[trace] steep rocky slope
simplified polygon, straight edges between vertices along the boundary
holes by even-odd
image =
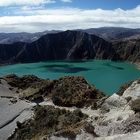
[[[140,37],[125,38],[118,39],[114,41],[110,40],[111,41],[106,41],[103,39],[94,35],[88,34],[84,32],[78,31],[67,31],[63,32],[55,33],[48,34],[43,36],[37,40],[31,43],[19,42],[11,44],[0,44],[0,64],[8,64],[30,62],[34,62],[50,60],[73,60],[94,59],[104,59],[117,60],[121,60],[133,62],[139,62],[140,60]]]
[[[66,31],[64,32],[53,34],[48,34],[42,37],[36,41],[32,43],[16,43],[9,45],[5,44],[1,44],[0,47],[0,63],[8,63],[29,62],[34,62],[46,60],[59,60],[86,59],[95,59],[93,58],[101,59],[105,59],[118,60],[119,58],[114,49],[111,45],[112,44],[94,35],[89,35],[89,34],[77,31]]]
[[[101,98],[105,96],[101,91],[97,90],[94,86],[90,86],[84,78],[80,77],[68,76],[70,77],[64,77],[57,80],[46,80],[40,79],[34,76],[27,76],[19,77],[15,75],[8,75],[2,78],[7,81],[7,82],[10,86],[18,88],[21,91],[19,95],[21,97],[19,98],[25,99],[31,101],[36,101],[42,99],[42,101],[46,99],[47,98],[52,100],[55,105],[61,106],[72,107],[72,106],[81,107],[88,106],[92,104],[94,106],[100,99]]]
[[[126,39],[122,40],[113,42],[113,46],[117,54],[119,54],[121,59],[124,60],[126,60],[132,62],[140,62],[140,39]]]
[[[90,86],[82,77],[66,77],[51,81],[47,80],[43,80],[33,76],[28,76],[18,77],[15,75],[8,75],[8,76],[1,78],[1,86],[7,83],[12,91],[18,91],[13,95],[18,99],[9,105],[9,107],[15,106],[24,102],[27,104],[25,99],[27,99],[30,107],[34,111],[34,115],[29,119],[25,120],[21,122],[17,122],[17,127],[12,135],[7,139],[12,140],[26,139],[33,140],[31,139],[43,140],[47,139],[52,140],[72,140],[76,139],[77,140],[81,139],[88,140],[116,140],[121,139],[126,140],[130,139],[139,140],[140,138],[140,80],[133,81],[127,85],[123,86],[124,88],[119,91],[119,94],[114,94],[109,97],[104,96],[101,92],[96,90],[95,87]],[[53,95],[57,95],[57,97],[66,102],[69,100],[72,102],[79,101],[83,101],[83,105],[79,107],[74,104],[68,107],[66,103],[60,104],[56,104],[53,101]],[[0,130],[0,134],[2,135],[6,132],[3,131],[5,127],[11,123],[9,120],[9,123],[4,125]],[[92,99],[91,102],[86,103],[83,99],[85,98],[88,99]],[[40,95],[44,99],[37,102],[37,100],[32,100],[33,98],[40,99]],[[9,113],[6,118],[7,119],[11,117]],[[36,105],[31,103],[30,101],[37,103]],[[12,128],[11,133],[15,127],[10,127]],[[7,97],[3,97],[0,101]],[[76,93],[72,92],[76,90]],[[29,82],[32,81],[32,84]],[[16,118],[20,118],[20,116]]]
[[[8,136],[12,133],[16,127],[16,121],[22,122],[32,116],[32,110],[35,111],[35,114],[38,114],[36,118],[35,124],[38,122],[38,124],[33,126],[31,132],[34,135],[38,133],[38,135],[47,134],[50,130],[49,134],[51,134],[59,131],[60,134],[69,135],[69,131],[72,136],[76,137],[74,132],[79,132],[79,129],[83,127],[85,123],[84,121],[88,116],[84,114],[79,110],[72,109],[74,106],[78,109],[76,106],[81,107],[93,105],[105,96],[93,86],[91,86],[86,82],[84,78],[80,77],[66,77],[51,81],[52,80],[46,80],[40,79],[32,75],[28,76],[19,77],[15,75],[9,75],[4,77],[0,78],[0,110],[2,114],[0,116],[0,137],[6,140]],[[57,97],[62,103],[56,102],[54,101],[53,97]],[[23,137],[20,136],[20,139],[26,139],[24,133],[25,132],[23,129]],[[70,109],[72,110],[65,109],[62,107],[66,107],[71,105]],[[45,122],[46,119],[46,124],[45,126],[41,124]],[[17,123],[18,128],[22,123]],[[54,109],[59,105],[60,109]],[[31,139],[30,133],[27,138]],[[41,104],[42,108],[37,105]],[[48,128],[49,129],[45,129],[47,124]],[[50,105],[47,107],[43,105]],[[54,128],[52,130],[52,124]],[[36,128],[36,133],[34,130]],[[40,130],[40,133],[37,131]],[[34,110],[34,106],[36,109]],[[44,131],[41,130],[44,129]],[[69,105],[68,104],[69,101]]]

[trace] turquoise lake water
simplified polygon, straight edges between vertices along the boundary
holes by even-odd
[[[110,95],[117,91],[121,85],[128,81],[136,79],[140,77],[140,72],[135,65],[125,62],[114,62],[107,60],[92,60],[88,61],[78,61],[74,62],[58,61],[42,62],[36,63],[18,64],[5,66],[1,66],[0,69],[0,76],[1,76],[13,73],[18,75],[22,75],[33,74],[41,78],[47,79],[46,78],[52,79],[56,79],[60,77],[70,75],[83,76],[90,84],[94,84],[97,88],[109,95]]]

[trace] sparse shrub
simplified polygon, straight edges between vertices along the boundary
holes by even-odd
[[[128,102],[133,98],[129,96],[129,97],[124,98],[128,101],[126,102]]]
[[[10,140],[22,140],[35,138],[37,136],[41,136],[42,134],[47,136],[57,133],[57,131],[61,133],[58,133],[64,135],[67,137],[75,137],[75,134],[79,131],[82,126],[83,128],[83,123],[80,123],[87,118],[87,115],[83,114],[80,110],[76,110],[72,112],[68,111],[68,110],[56,108],[52,106],[41,106],[39,105],[35,107],[35,114],[34,119],[29,120],[21,124],[22,123],[17,122],[18,128],[15,132],[9,139]],[[19,138],[22,137],[22,139]]]
[[[116,93],[121,96],[122,96],[125,90],[131,86],[131,84],[135,81],[130,81],[121,86],[118,92]]]
[[[83,107],[84,106],[89,106],[94,102],[103,97],[105,96],[98,90],[93,86],[89,86],[89,85],[85,80],[85,79],[81,77],[76,77],[70,76],[68,77],[60,78],[55,84],[54,89],[52,91],[52,95],[53,103],[56,105],[70,107],[75,106],[79,108]]]
[[[77,109],[72,112],[77,116],[82,117],[85,115],[81,112],[81,110],[80,109]]]
[[[16,123],[18,128],[21,128],[22,126],[22,122],[21,124],[18,120],[17,123]]]
[[[85,125],[85,131],[91,134],[95,137],[99,137],[98,136],[95,132],[94,130],[95,130],[94,126],[88,123]]]
[[[138,99],[137,99],[133,101],[132,101],[131,105],[132,111],[133,109],[136,113],[139,112],[140,112],[140,98]]]

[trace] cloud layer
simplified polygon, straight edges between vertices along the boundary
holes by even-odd
[[[35,5],[38,5],[50,3],[54,3],[56,1],[54,0],[0,0],[0,5],[1,7],[6,6],[15,6],[28,5],[33,5],[31,6]]]
[[[140,28],[140,6],[136,7],[136,8],[128,10],[117,9],[113,10],[92,9],[87,10],[72,8],[68,8],[48,9],[41,9],[39,8],[33,9],[30,7],[24,7],[17,12],[21,13],[17,16],[18,15],[10,16],[4,16],[0,17],[0,32],[23,32],[21,31],[30,32],[35,32],[47,30],[63,30],[72,29],[91,28],[107,26],[127,27],[134,28]],[[43,3],[43,0],[36,0],[38,1],[42,1]]]

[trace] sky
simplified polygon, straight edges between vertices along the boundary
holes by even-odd
[[[140,0],[0,0],[0,32],[38,32],[48,30],[57,30],[80,29],[95,28],[102,27],[115,27],[136,28],[140,28]]]

